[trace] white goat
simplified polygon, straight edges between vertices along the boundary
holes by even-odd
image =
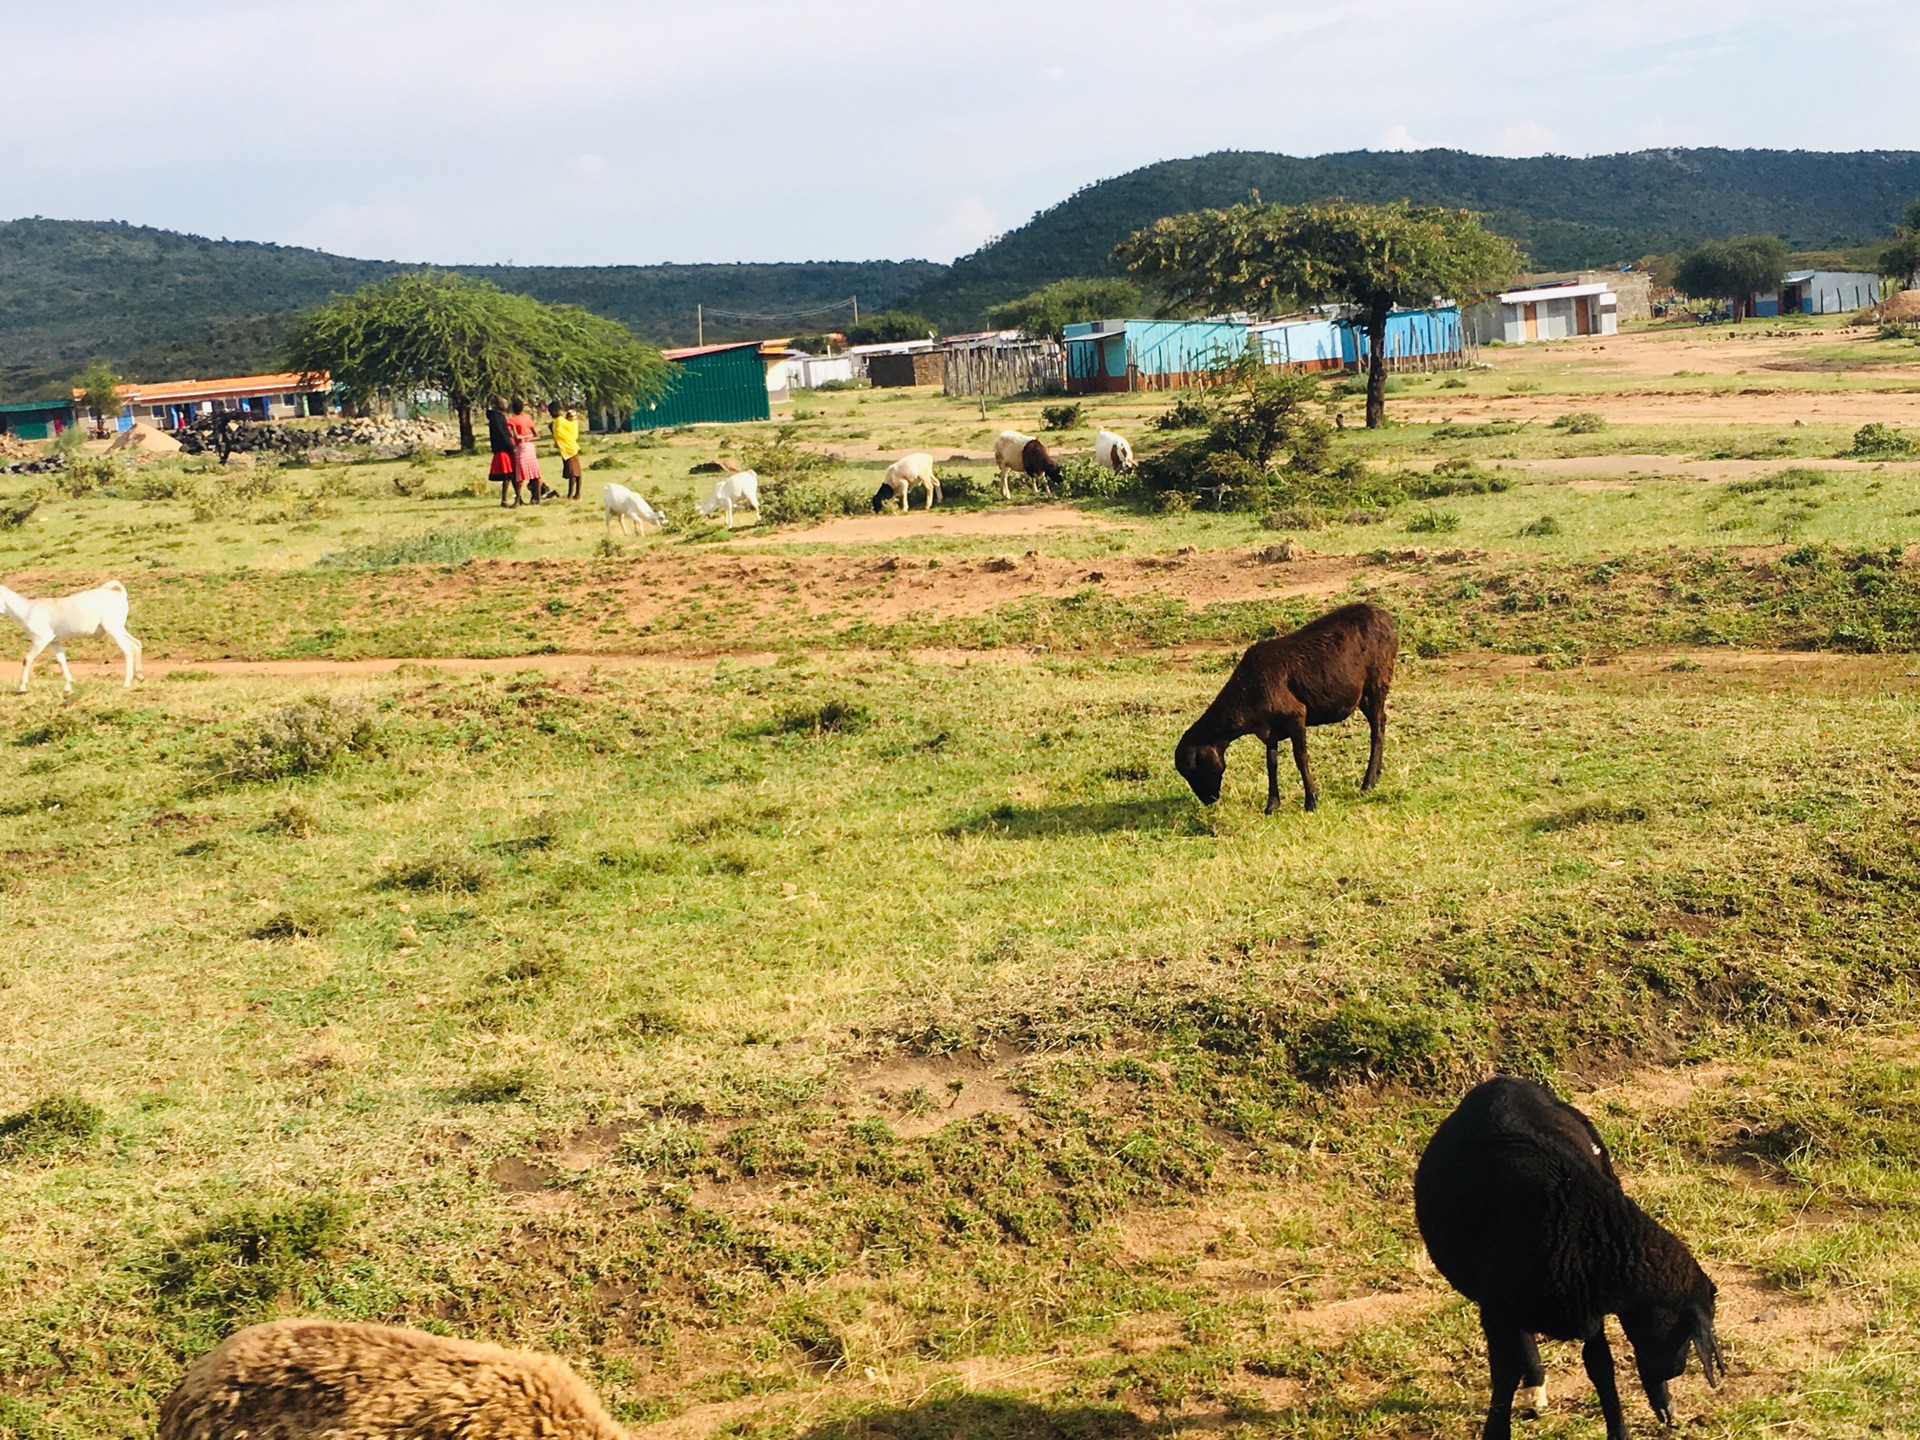
[[[1009,476],[1016,473],[1026,475],[1035,481],[1036,490],[1045,489],[1047,481],[1061,478],[1061,470],[1042,442],[1033,437],[1008,429],[995,438],[994,455],[1004,498],[1011,499]]]
[[[872,501],[873,512],[879,513],[885,501],[890,495],[898,500],[904,513],[911,508],[911,493],[915,485],[925,485],[928,510],[932,509],[941,494],[940,484],[934,470],[931,456],[923,452],[916,452],[902,457],[889,466]]]
[[[603,506],[608,529],[617,519],[625,536],[629,519],[635,522],[639,533],[644,534],[647,525],[651,524],[662,531],[667,527],[664,518],[644,497],[622,485],[608,481],[603,488]]]
[[[724,509],[727,527],[733,528],[733,513],[736,505],[744,505],[753,509],[757,517],[759,512],[757,473],[751,470],[745,470],[726,476],[717,482],[710,498],[696,507],[701,515],[710,517]]]
[[[141,644],[125,630],[129,605],[126,590],[119,580],[110,580],[94,589],[55,599],[31,600],[0,585],[0,608],[27,633],[30,643],[17,691],[26,692],[34,661],[50,644],[65,681],[64,691],[70,694],[73,686],[63,643],[70,638],[105,633],[119,646],[125,657],[125,686],[131,688],[136,678],[144,678],[140,668]]]
[[[1119,435],[1104,429],[1097,429],[1094,442],[1094,457],[1096,464],[1117,473],[1133,467],[1134,457],[1129,442]]]

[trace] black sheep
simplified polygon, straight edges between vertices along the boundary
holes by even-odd
[[[1545,1375],[1534,1337],[1584,1341],[1584,1367],[1600,1398],[1609,1440],[1628,1440],[1603,1320],[1610,1313],[1619,1316],[1650,1404],[1664,1425],[1673,1423],[1667,1382],[1685,1372],[1689,1348],[1697,1349],[1708,1384],[1717,1385],[1722,1360],[1714,1330],[1715,1288],[1682,1241],[1647,1215],[1622,1189],[1603,1142],[1587,1117],[1535,1083],[1503,1076],[1476,1086],[1436,1131],[1420,1161],[1414,1183],[1417,1222],[1433,1263],[1455,1288],[1478,1305],[1488,1345],[1492,1395],[1484,1429],[1485,1440],[1508,1440],[1515,1392],[1523,1382],[1543,1404]]]
[[[1226,746],[1241,735],[1254,734],[1266,744],[1269,786],[1266,810],[1271,815],[1280,809],[1278,773],[1280,743],[1289,740],[1303,786],[1305,810],[1315,810],[1319,793],[1308,766],[1306,728],[1342,722],[1360,707],[1370,726],[1370,757],[1360,788],[1370,791],[1381,773],[1387,702],[1399,645],[1391,615],[1368,604],[1352,604],[1337,609],[1284,636],[1261,641],[1248,648],[1213,703],[1182,737],[1176,750],[1175,767],[1203,803],[1212,806],[1220,796]]]

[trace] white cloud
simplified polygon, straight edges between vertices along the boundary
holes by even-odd
[[[1044,73],[1047,80],[1055,82],[1063,81],[1066,77],[1067,71],[1061,66],[1051,66]]]
[[[566,163],[568,170],[577,176],[584,178],[600,178],[608,169],[606,160],[598,154],[582,154],[574,157]]]
[[[1551,130],[1530,119],[1520,124],[1507,127],[1496,134],[1489,148],[1489,153],[1512,157],[1536,156],[1556,152],[1560,143],[1557,135]]]
[[[1423,148],[1414,138],[1406,124],[1396,124],[1379,137],[1374,148],[1385,151],[1410,151]]]
[[[945,218],[924,241],[928,257],[944,261],[972,251],[999,233],[1001,229],[1000,220],[979,195],[967,195]]]

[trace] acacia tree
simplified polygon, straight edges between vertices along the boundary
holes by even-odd
[[[1399,202],[1386,205],[1357,204],[1337,199],[1296,207],[1255,203],[1164,218],[1122,242],[1115,252],[1131,273],[1149,280],[1168,297],[1169,307],[1200,307],[1211,310],[1247,309],[1270,314],[1289,303],[1349,302],[1361,311],[1369,341],[1366,423],[1372,429],[1384,423],[1387,322],[1395,306],[1425,305],[1441,295],[1467,305],[1506,284],[1518,273],[1522,259],[1511,241],[1487,231],[1473,212]]]
[[[985,316],[991,326],[1020,330],[1028,336],[1060,339],[1066,324],[1110,318],[1122,318],[1135,314],[1143,302],[1139,286],[1120,278],[1071,278],[1057,281],[1035,292],[988,308]]]
[[[92,414],[96,435],[105,435],[109,417],[117,417],[122,407],[120,390],[121,378],[103,359],[88,364],[74,380],[73,385],[79,405]]]
[[[1920,273],[1920,196],[1907,205],[1905,215],[1906,225],[1896,228],[1894,241],[1882,251],[1878,261],[1878,270],[1881,276],[1904,283],[1912,283],[1914,277]]]
[[[1752,295],[1778,290],[1783,280],[1789,259],[1785,242],[1775,235],[1753,235],[1703,243],[1682,260],[1675,278],[1675,286],[1692,298],[1731,298],[1737,318],[1747,318]]]
[[[324,374],[354,404],[429,388],[444,393],[458,421],[462,449],[475,448],[474,407],[491,395],[540,394],[605,410],[628,408],[665,386],[668,369],[658,352],[636,340],[624,326],[578,307],[549,305],[454,272],[427,270],[372,284],[306,313],[296,322],[286,345],[286,364],[313,384]]]

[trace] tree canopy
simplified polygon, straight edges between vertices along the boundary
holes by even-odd
[[[425,390],[444,392],[458,419],[463,448],[474,445],[473,407],[491,395],[544,397],[603,411],[624,411],[665,386],[667,362],[620,324],[575,306],[545,304],[454,272],[426,270],[371,284],[301,315],[288,338],[285,357],[288,367],[310,377],[325,373],[353,404]]]
[[[1894,241],[1880,252],[1877,269],[1882,276],[1903,282],[1910,282],[1915,275],[1920,273],[1920,197],[1916,197],[1905,209],[1905,226],[1896,228]]]
[[[78,404],[93,414],[96,433],[104,433],[109,420],[118,416],[122,405],[120,390],[121,377],[105,360],[95,360],[87,365],[73,381],[73,389],[79,392]]]
[[[844,332],[848,345],[859,345],[924,340],[937,331],[935,325],[923,315],[902,311],[882,311],[870,314],[863,320],[849,325]]]
[[[1683,258],[1675,278],[1675,287],[1694,298],[1730,298],[1734,303],[1737,315],[1746,316],[1750,296],[1773,291],[1780,287],[1789,262],[1786,242],[1773,235],[1752,235],[1702,244]]]
[[[1067,324],[1111,318],[1127,318],[1137,314],[1143,302],[1139,286],[1122,278],[1062,279],[1020,298],[989,307],[984,314],[990,327],[1018,329],[1029,336],[1059,339]]]
[[[1164,218],[1125,240],[1114,253],[1133,274],[1150,281],[1168,297],[1168,307],[1220,311],[1242,309],[1273,315],[1303,303],[1346,302],[1364,313],[1370,343],[1367,425],[1384,423],[1386,325],[1394,306],[1425,306],[1440,296],[1466,304],[1509,283],[1521,269],[1521,256],[1512,242],[1487,230],[1473,212],[1404,202],[1368,206],[1337,199],[1295,207],[1251,203]]]

